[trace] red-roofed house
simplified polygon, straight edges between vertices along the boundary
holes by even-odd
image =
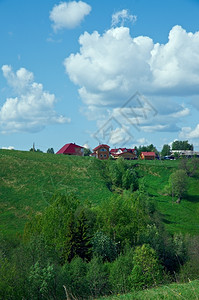
[[[129,160],[137,159],[137,151],[135,149],[119,148],[114,148],[116,149],[111,149],[110,152],[111,156],[116,159],[120,157],[124,157],[122,158]]]
[[[81,146],[74,144],[76,143],[67,143],[69,144],[65,144],[56,154],[72,155],[84,156],[83,146],[82,148]]]
[[[105,144],[102,144],[98,146],[93,149],[93,156],[94,156],[99,159],[102,160],[108,159],[109,157],[109,148],[110,148],[109,146]]]
[[[147,160],[154,160],[156,155],[155,156],[155,152],[141,152],[140,157],[142,158],[140,159]]]

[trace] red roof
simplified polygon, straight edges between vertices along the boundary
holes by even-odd
[[[145,156],[155,156],[155,152],[141,152],[141,154],[143,154]]]
[[[105,148],[109,149],[110,147],[109,146],[105,144],[100,144],[102,145],[99,145],[92,150],[95,151],[101,148]]]
[[[76,143],[67,143],[69,144],[65,144],[56,154],[75,154],[76,152],[75,148],[76,149],[79,148],[84,148],[80,146],[75,144]]]

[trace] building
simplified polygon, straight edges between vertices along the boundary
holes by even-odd
[[[154,160],[156,156],[155,153],[156,152],[141,152],[140,157],[141,159],[146,160]]]
[[[114,148],[116,149],[111,149],[110,152],[111,155],[114,159],[118,159],[119,157],[123,157],[124,159],[131,160],[137,159],[137,151],[135,149],[125,148]]]
[[[109,146],[105,144],[102,144],[98,146],[93,149],[93,154],[91,155],[101,160],[105,160],[109,158],[109,148],[110,148]]]
[[[84,156],[84,148],[81,146],[77,145],[74,143],[67,143],[69,144],[65,144],[56,154],[72,155],[83,156]]]
[[[175,153],[176,154],[182,157],[191,158],[195,156],[195,157],[199,157],[199,151],[187,150],[172,150],[171,153],[171,157],[175,157]]]

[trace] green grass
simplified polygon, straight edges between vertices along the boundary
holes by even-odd
[[[30,216],[40,213],[49,205],[49,201],[52,195],[58,191],[75,193],[80,201],[88,201],[94,205],[100,203],[112,195],[107,186],[107,175],[105,166],[106,162],[103,162],[91,157],[82,157],[57,155],[19,151],[0,150],[0,231],[7,235],[13,235],[23,232],[24,225]],[[128,161],[129,164],[133,164],[138,172],[140,180],[144,180],[149,195],[154,202],[156,207],[160,212],[164,223],[167,229],[172,233],[177,232],[187,233],[195,235],[199,233],[199,176],[193,178],[189,178],[189,189],[186,198],[179,204],[175,203],[175,199],[169,196],[164,195],[163,190],[168,181],[170,174],[178,168],[178,161],[141,161]]]
[[[153,200],[157,209],[161,212],[163,221],[167,229],[172,233],[178,232],[187,233],[194,235],[199,234],[199,176],[188,178],[188,190],[187,194],[181,202],[180,204],[176,204],[176,199],[164,194],[164,189],[168,182],[169,177],[171,173],[175,171],[178,167],[178,161],[148,161],[139,163],[139,173],[144,177],[144,181],[148,192],[150,196]]]
[[[176,284],[178,283],[163,286],[142,291],[130,293],[125,295],[119,295],[108,297],[103,297],[98,300],[100,300],[104,299],[109,300],[157,300],[164,299],[173,300],[178,299],[187,300],[187,299],[191,300],[195,300],[199,299],[199,281],[195,279],[195,281],[183,284]]]
[[[18,232],[22,232],[26,221],[30,216],[41,212],[45,207],[49,205],[49,201],[53,194],[58,191],[63,192],[71,192],[77,195],[79,201],[88,201],[95,205],[111,196],[111,193],[107,187],[106,183],[106,179],[104,175],[104,164],[98,160],[88,157],[81,157],[57,155],[39,153],[15,151],[4,150],[0,150],[0,231],[7,235],[12,235]]]

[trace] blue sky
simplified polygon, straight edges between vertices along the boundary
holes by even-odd
[[[153,143],[160,151],[164,143],[170,143],[176,139],[186,140],[194,144],[195,150],[199,150],[199,0],[130,0],[70,1],[8,0],[0,0],[0,148],[13,148],[19,150],[29,150],[33,144],[44,152],[52,146],[56,152],[66,143],[74,142],[80,145],[89,145],[92,149],[100,143],[107,143],[112,147],[126,146],[131,147]]]

